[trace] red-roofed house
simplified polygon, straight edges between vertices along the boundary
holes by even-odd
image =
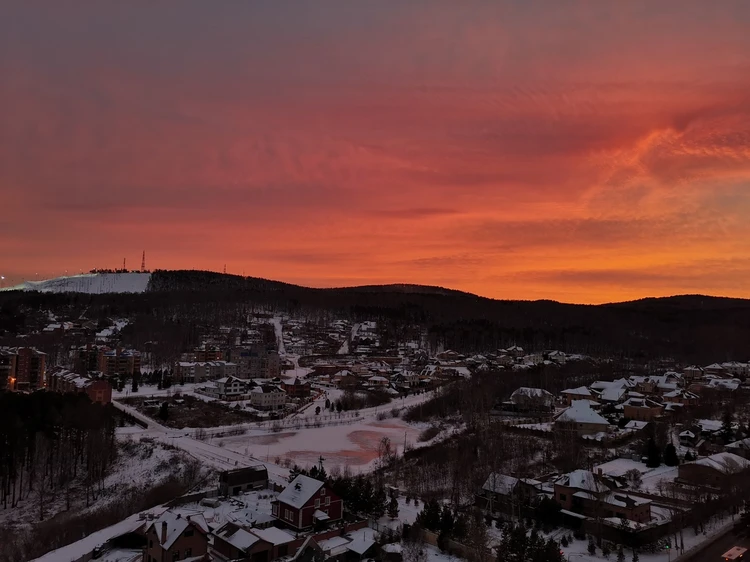
[[[172,562],[182,560],[198,561],[207,556],[209,528],[202,513],[179,510],[168,510],[158,518],[148,524],[146,528],[146,549],[143,556],[143,562]]]
[[[312,527],[315,523],[340,520],[343,516],[343,501],[325,483],[300,474],[291,482],[272,504],[272,514],[287,525],[296,529],[306,529]]]

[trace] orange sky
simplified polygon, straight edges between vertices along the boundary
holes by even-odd
[[[743,1],[594,2],[581,0],[456,2],[449,0],[207,3],[201,0],[177,0],[149,7],[96,2],[16,3],[0,24],[0,272],[12,282],[100,267],[138,266],[144,248],[151,268],[210,268],[316,286],[403,282],[441,285],[498,298],[552,299],[587,303],[695,292],[750,297],[750,3]]]

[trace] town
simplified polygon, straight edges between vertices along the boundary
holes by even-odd
[[[26,319],[26,332],[4,336],[0,354],[0,430],[4,444],[1,501],[3,560],[136,562],[169,561],[379,560],[421,562],[461,558],[469,560],[697,560],[706,549],[724,549],[727,538],[750,524],[744,501],[750,496],[750,419],[748,412],[750,363],[730,360],[695,366],[671,360],[641,363],[547,349],[526,350],[516,344],[469,354],[434,346],[418,324],[403,325],[395,338],[391,327],[375,318],[309,317],[266,310],[247,314],[238,324],[201,328],[192,347],[140,340],[132,329],[139,319],[125,315],[108,318],[69,317],[60,309],[41,311]],[[20,440],[16,427],[28,428]]]

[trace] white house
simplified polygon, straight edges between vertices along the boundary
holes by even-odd
[[[283,409],[286,403],[286,393],[278,387],[269,385],[262,385],[251,388],[250,395],[250,402],[253,407],[260,410],[279,410]]]

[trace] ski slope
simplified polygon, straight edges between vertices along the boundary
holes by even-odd
[[[26,281],[22,284],[7,288],[1,290],[17,290],[59,293],[69,292],[93,294],[118,293],[141,293],[146,291],[151,274],[147,273],[133,272],[129,273],[101,273],[85,274],[63,277],[40,281]]]

